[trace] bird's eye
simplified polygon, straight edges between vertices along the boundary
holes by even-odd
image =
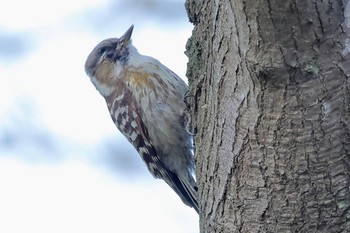
[[[106,53],[106,57],[110,59],[112,59],[114,55],[113,51],[107,51]]]

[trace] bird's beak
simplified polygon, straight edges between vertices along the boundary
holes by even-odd
[[[131,37],[133,30],[133,26],[134,28],[133,24],[125,33],[120,39],[124,45],[126,45],[131,41]]]

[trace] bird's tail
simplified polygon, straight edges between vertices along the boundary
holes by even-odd
[[[185,204],[195,209],[197,213],[199,213],[199,209],[198,205],[197,194],[198,188],[196,182],[190,172],[186,173],[188,174],[178,176],[178,175],[172,172],[169,172],[164,180],[178,195],[184,203]]]
[[[196,210],[197,213],[199,213],[198,200],[198,188],[197,184],[192,175],[188,172],[188,174],[184,176],[179,177],[179,180],[181,184],[183,191],[181,196],[180,196],[184,203],[192,207]]]

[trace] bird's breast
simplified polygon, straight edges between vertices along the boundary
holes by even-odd
[[[140,88],[141,87],[149,88],[153,86],[153,84],[154,80],[152,80],[153,78],[149,73],[143,72],[132,71],[128,71],[127,73],[126,71],[126,81],[128,85],[128,86]]]

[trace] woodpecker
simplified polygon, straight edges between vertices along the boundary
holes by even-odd
[[[173,72],[157,60],[149,56],[141,55],[132,44],[131,37],[133,30],[133,25],[119,38],[111,38],[101,41],[90,53],[85,64],[85,70],[91,81],[100,94],[105,98],[110,115],[115,125],[135,148],[145,163],[150,173],[156,178],[163,179],[178,195],[186,205],[194,208],[198,212],[197,192],[198,188],[193,176],[195,168],[192,150],[192,136],[186,129],[186,120],[184,114],[186,106],[184,98],[188,90],[187,84]]]

